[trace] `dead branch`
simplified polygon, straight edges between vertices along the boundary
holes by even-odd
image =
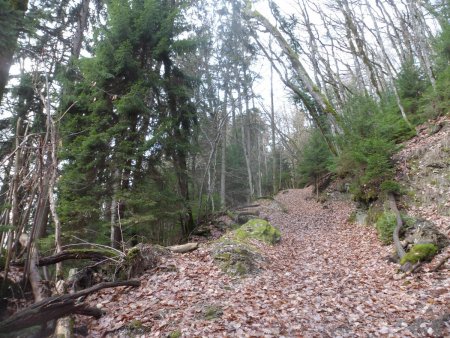
[[[449,254],[445,256],[444,256],[431,271],[434,272],[438,271],[446,262],[450,257],[450,254]]]
[[[71,250],[63,251],[51,256],[45,257],[40,258],[37,263],[38,267],[46,266],[58,263],[63,261],[75,259],[77,260],[82,259],[87,259],[95,261],[104,261],[113,256],[104,250],[82,249],[75,250]],[[12,262],[12,266],[23,266],[25,262],[21,261]]]
[[[29,307],[16,313],[4,321],[0,322],[0,333],[4,333],[23,329],[29,327],[42,324],[55,319],[61,318],[74,313],[91,316],[98,318],[102,315],[102,311],[90,307],[85,304],[76,302],[78,298],[83,297],[96,292],[102,289],[123,286],[127,286],[136,287],[140,286],[140,281],[136,280],[129,281],[107,282],[98,284],[90,288],[71,294],[67,294],[60,296],[54,296],[35,303]]]

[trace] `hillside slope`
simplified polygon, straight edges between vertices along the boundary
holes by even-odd
[[[427,124],[418,127],[418,135],[405,143],[403,149],[396,154],[395,159],[397,163],[397,179],[408,190],[403,198],[403,205],[413,216],[423,218],[431,221],[436,224],[440,231],[450,237],[450,117],[446,116],[441,118],[429,125]]]
[[[392,248],[381,246],[373,229],[346,222],[352,210],[351,204],[344,201],[329,201],[326,209],[312,198],[310,189],[284,191],[275,198],[287,208],[283,211],[274,208],[268,219],[282,230],[282,242],[275,246],[256,244],[266,259],[265,269],[256,275],[241,279],[227,276],[214,265],[206,243],[193,253],[170,256],[163,265],[141,277],[142,285],[140,289],[120,292],[104,291],[90,298],[92,305],[100,304],[108,313],[98,321],[89,320],[89,332],[94,336],[129,336],[132,332],[146,336],[206,336],[211,337],[228,336],[307,337],[394,336],[398,337],[443,336],[450,334],[448,305],[450,300],[450,275],[448,269],[400,278],[396,273],[398,265],[387,262],[385,258]]]

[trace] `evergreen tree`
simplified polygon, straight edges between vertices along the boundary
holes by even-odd
[[[187,160],[192,129],[196,119],[195,109],[191,104],[191,83],[176,63],[176,55],[190,51],[193,45],[190,40],[183,40],[177,37],[187,29],[184,24],[180,8],[167,1],[132,1],[116,0],[108,4],[108,19],[106,25],[98,34],[94,58],[81,60],[79,78],[72,91],[67,93],[67,101],[76,102],[76,108],[72,110],[64,125],[65,144],[64,151],[65,163],[61,188],[61,210],[66,224],[97,226],[109,223],[111,227],[111,242],[116,247],[122,242],[120,225],[130,213],[129,205],[135,205],[132,199],[138,196],[142,197],[142,184],[155,187],[148,175],[155,180],[161,180],[160,163],[165,159],[170,160],[177,179],[177,189],[181,206],[179,215],[185,236],[192,230],[192,216],[189,207],[189,192],[187,170]],[[141,192],[134,196],[133,191]],[[153,189],[147,193],[151,196]]]

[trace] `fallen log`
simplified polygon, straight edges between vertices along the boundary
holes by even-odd
[[[117,256],[116,252],[106,250],[88,249],[77,249],[75,250],[70,250],[62,251],[52,256],[44,257],[39,258],[36,265],[40,267],[45,266],[52,265],[63,261],[77,259],[87,259],[95,261],[102,261]],[[11,263],[12,266],[23,266],[25,261],[16,261]]]
[[[167,247],[171,252],[178,253],[186,253],[197,249],[198,247],[198,243],[196,242],[190,242],[192,243],[187,243],[185,244]]]
[[[260,204],[254,204],[250,205],[246,205],[239,207],[238,207],[234,210],[240,210],[250,208],[255,208],[260,206]]]
[[[22,310],[16,313],[0,323],[0,333],[5,333],[19,330],[33,326],[43,324],[49,321],[64,317],[70,314],[78,314],[90,316],[97,318],[101,317],[102,311],[96,308],[90,307],[86,304],[78,303],[77,299],[96,292],[102,289],[123,286],[129,286],[136,287],[140,286],[140,281],[136,280],[129,281],[107,282],[98,284],[90,288],[71,294],[50,297],[35,303],[29,307]]]

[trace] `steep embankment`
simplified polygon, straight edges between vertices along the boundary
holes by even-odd
[[[428,219],[434,223],[439,229],[443,233],[450,237],[450,117],[445,116],[429,124],[424,124],[418,128],[418,135],[405,143],[403,149],[394,156],[397,163],[397,179],[405,187],[407,191],[403,198],[403,203],[409,213],[417,217]]]
[[[391,248],[381,246],[373,229],[348,223],[347,219],[352,209],[348,203],[335,201],[328,204],[326,209],[311,198],[311,190],[286,190],[276,198],[286,206],[287,212],[273,209],[269,217],[270,221],[281,229],[283,238],[280,244],[273,246],[258,245],[266,260],[264,270],[257,275],[242,279],[227,277],[214,264],[205,244],[193,253],[169,257],[162,266],[141,277],[142,285],[140,289],[121,292],[116,290],[104,291],[90,299],[93,304],[97,303],[107,309],[107,315],[97,321],[89,320],[90,334],[99,336],[109,331],[111,336],[118,335],[123,327],[133,327],[136,333],[145,336],[202,336],[303,336],[307,337],[348,336],[443,336],[450,334],[448,306],[450,299],[449,271],[426,273],[399,279],[396,273],[397,265],[389,263],[384,258]]]

